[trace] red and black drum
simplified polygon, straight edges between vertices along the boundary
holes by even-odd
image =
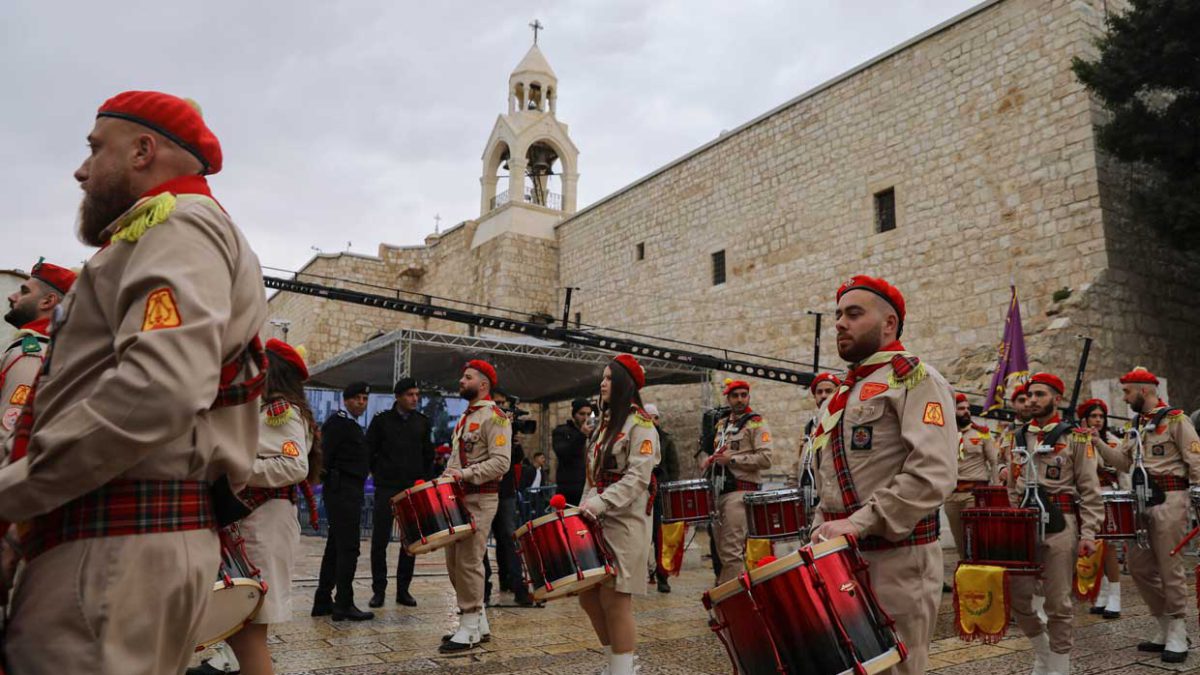
[[[391,501],[392,510],[401,535],[401,541],[409,553],[415,555],[431,552],[474,534],[477,526],[464,501],[465,494],[461,483],[456,479],[447,477],[417,484],[394,496]]]
[[[1136,539],[1135,498],[1131,491],[1107,490],[1102,492],[1102,497],[1104,509],[1104,521],[1101,530],[1096,536],[1101,539]]]
[[[962,510],[964,562],[1003,567],[1014,573],[1035,573],[1041,570],[1038,552],[1038,525],[1040,514],[1039,510],[1026,508],[983,508],[977,507]]]
[[[808,526],[807,516],[800,489],[794,488],[747,493],[743,498],[746,511],[749,537],[759,539],[781,539],[798,537]]]
[[[755,569],[704,593],[703,601],[710,614],[710,626],[726,647],[737,674],[786,673],[821,675],[852,672],[872,674],[886,670],[905,659],[907,651],[894,631],[894,623],[879,605],[872,590],[866,564],[852,539],[839,537],[801,550]]]
[[[974,507],[1001,508],[1007,508],[1011,506],[1009,500],[1007,487],[999,485],[986,485],[973,488],[972,492],[975,500]]]
[[[535,600],[543,601],[579,593],[616,575],[612,556],[604,542],[601,526],[581,516],[579,508],[570,508],[537,518],[518,528],[513,534],[526,574],[526,580],[533,588],[532,595]]]
[[[666,523],[677,522],[705,522],[709,520],[713,511],[713,497],[711,484],[706,479],[693,479],[661,483],[658,487],[658,498],[662,500],[663,510],[662,521]]]
[[[213,587],[213,592],[201,621],[196,652],[201,651],[239,631],[256,616],[263,603],[268,585],[262,580],[260,571],[249,559],[245,551],[245,542],[236,523],[218,530],[221,552],[221,559]]]

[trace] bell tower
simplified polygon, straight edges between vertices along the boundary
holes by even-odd
[[[510,75],[507,94],[507,113],[498,116],[487,142],[482,158],[481,195],[480,214],[473,247],[507,232],[554,240],[554,225],[576,212],[576,193],[579,175],[577,166],[578,150],[569,137],[567,125],[557,119],[558,82],[557,77],[537,44],[537,31],[543,27],[536,20],[531,26],[534,30],[534,43]]]

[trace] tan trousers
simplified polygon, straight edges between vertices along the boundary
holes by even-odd
[[[497,494],[468,494],[465,498],[466,507],[474,517],[477,529],[474,535],[460,540],[445,548],[445,557],[448,574],[452,585],[456,592],[458,607],[463,613],[476,612],[482,609],[483,605],[485,583],[483,561],[492,522],[498,507],[499,499]]]
[[[718,578],[717,585],[733,579],[745,571],[745,550],[748,527],[746,510],[743,500],[746,491],[735,491],[720,496],[718,503],[721,517],[720,524],[716,528],[717,553],[721,563],[721,572]]]
[[[1062,532],[1048,535],[1041,548],[1043,565],[1042,584],[1042,593],[1045,597],[1044,610],[1048,619],[1048,625],[1044,624],[1032,608],[1032,596],[1036,591],[1036,579],[1031,575],[1011,575],[1009,580],[1013,606],[1012,611],[1014,619],[1027,637],[1032,638],[1048,631],[1051,651],[1060,654],[1070,653],[1073,642],[1072,623],[1073,619],[1072,600],[1072,588],[1078,551],[1077,527],[1075,513],[1064,513],[1066,526]]]
[[[1168,554],[1186,535],[1189,529],[1189,499],[1187,491],[1166,491],[1166,502],[1147,510],[1150,540],[1150,549],[1144,549],[1131,542],[1126,548],[1130,573],[1141,595],[1152,615],[1183,619],[1189,601],[1185,561],[1182,555],[1172,557]]]
[[[944,575],[942,550],[937,542],[883,551],[864,551],[863,555],[869,564],[869,572],[874,592],[882,608],[895,620],[897,633],[908,650],[907,660],[884,672],[906,675],[920,675],[928,670],[928,654],[941,598]]]
[[[965,508],[970,508],[974,506],[974,497],[972,492],[954,492],[945,499],[944,508],[954,540],[955,547],[960,561],[964,559],[965,553],[961,512]]]
[[[219,566],[220,550],[215,530],[193,531],[87,539],[64,543],[42,554],[27,565],[19,579],[11,607],[5,649],[10,672],[25,675],[64,675],[68,673],[91,673],[103,675],[157,675],[181,673],[186,669],[198,638],[199,623],[207,607]]]

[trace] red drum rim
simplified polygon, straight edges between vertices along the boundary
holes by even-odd
[[[514,538],[520,538],[535,528],[550,522],[558,520],[558,512],[548,514],[527,522],[514,531]],[[580,509],[575,507],[562,510],[562,514],[564,518],[574,515],[579,515],[582,513]]]
[[[456,479],[448,477],[439,477],[439,478],[416,485],[401,491],[391,498],[391,503],[395,503],[400,500],[405,499],[410,494],[414,494],[425,490],[434,488],[437,485],[451,483],[455,483]]]
[[[687,489],[703,488],[708,489],[710,486],[709,481],[705,479],[688,479],[662,483],[658,486],[659,490],[668,492],[673,491]]]
[[[584,579],[579,579],[577,574],[571,574],[550,582],[553,587],[552,591],[547,592],[544,585],[534,589],[531,594],[536,601],[546,601],[580,593],[587,589],[604,582],[610,577],[615,578],[615,576],[606,571],[604,567],[598,567],[583,572]]]
[[[793,552],[772,562],[749,571],[750,582],[751,586],[758,584],[805,564],[799,552]],[[715,605],[731,597],[741,591],[745,590],[740,576],[710,589],[706,594]],[[849,542],[843,535],[807,547],[815,560],[849,547]]]
[[[784,488],[780,489],[751,492],[744,495],[743,500],[745,504],[759,504],[782,503],[794,501],[799,501],[802,497],[802,491],[798,488]]]
[[[223,591],[230,592],[247,592],[257,594],[257,600],[252,612],[241,621],[214,637],[205,637],[198,641],[195,651],[199,652],[219,642],[236,633],[256,617],[262,606],[265,598],[262,582],[251,578],[232,578],[230,584],[220,580],[215,582],[212,589],[214,593]]]
[[[448,529],[442,530],[427,536],[425,543],[418,542],[405,548],[411,555],[418,555],[431,552],[444,547],[450,544],[473,535],[477,529],[473,522],[454,527],[453,533]]]

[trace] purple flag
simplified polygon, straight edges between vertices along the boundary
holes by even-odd
[[[1015,287],[1012,285],[1012,295],[1005,323],[1002,339],[998,347],[998,362],[988,390],[984,408],[988,410],[995,410],[1004,408],[1007,402],[1008,394],[1019,384],[1027,380],[1029,376],[1029,369],[1021,320],[1019,302]]]

